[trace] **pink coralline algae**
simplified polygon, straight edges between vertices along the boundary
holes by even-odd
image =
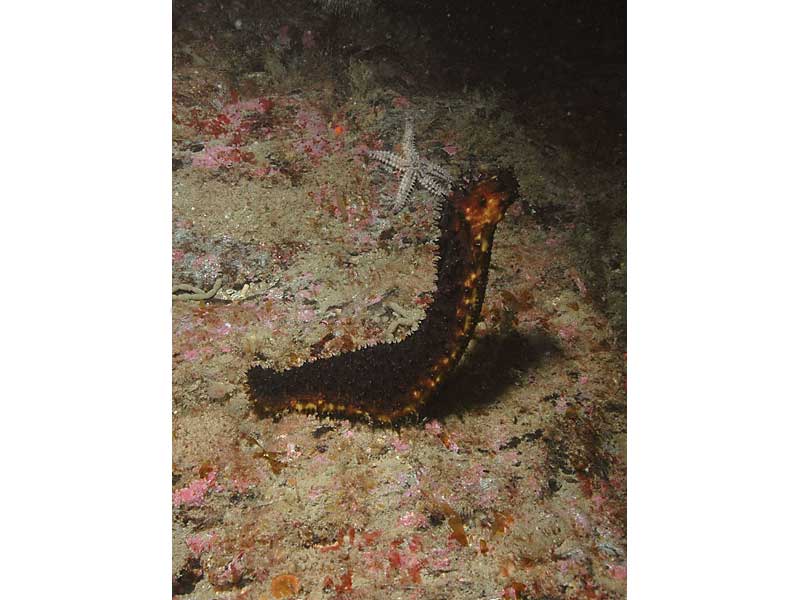
[[[418,537],[414,536],[405,543],[406,548],[403,548],[403,542],[400,540],[393,541],[386,557],[388,562],[387,576],[394,571],[406,571],[409,579],[415,583],[420,583],[421,579],[420,574],[421,569],[426,566],[428,562],[427,558],[418,558],[415,554],[423,549],[422,542]]]
[[[496,487],[487,472],[482,465],[477,464],[465,471],[459,483],[461,487],[469,496],[473,497],[477,506],[484,507],[493,506],[496,501],[498,494]]]
[[[365,250],[377,247],[379,241],[368,231],[359,230],[353,229],[350,236],[351,241],[355,247],[361,250]]]
[[[309,140],[301,140],[295,143],[295,149],[299,152],[303,152],[313,159],[318,159],[329,153],[330,149],[329,143],[325,138],[319,137],[315,137]]]
[[[212,331],[216,336],[225,336],[229,335],[232,329],[232,325],[228,322],[224,322]]]
[[[294,142],[294,147],[297,152],[305,154],[310,158],[316,160],[334,151],[342,149],[343,143],[339,141],[333,144],[326,138],[329,134],[329,128],[326,121],[320,113],[314,110],[300,110],[296,115],[294,124],[302,137]]]
[[[190,122],[199,132],[218,138],[224,135],[233,134],[234,145],[240,145],[243,137],[251,133],[269,133],[269,128],[259,119],[254,120],[250,118],[254,113],[264,114],[271,111],[275,104],[272,99],[264,97],[255,98],[247,100],[240,100],[237,92],[232,91],[232,102],[223,106],[220,112],[207,118],[202,118],[198,109],[193,112]]]
[[[566,275],[574,282],[579,292],[582,297],[588,297],[588,291],[587,287],[580,276],[576,269],[572,268],[566,271]]]
[[[316,47],[316,42],[314,34],[311,30],[306,30],[302,36],[302,44],[305,49],[312,49]]]
[[[217,538],[216,533],[206,534],[208,533],[202,533],[200,534],[194,534],[187,537],[185,541],[186,545],[195,557],[199,557],[203,553],[210,550]]]
[[[201,354],[197,349],[189,349],[181,354],[181,358],[186,361],[194,361],[200,358]]]
[[[326,206],[330,203],[329,200],[332,196],[332,192],[327,185],[323,184],[318,190],[314,192],[310,192],[309,194],[313,199],[316,204],[320,207]]]
[[[289,459],[293,459],[298,457],[302,454],[297,448],[296,444],[289,442],[286,447],[286,457]]]
[[[291,45],[291,40],[289,30],[289,25],[282,25],[279,29],[277,39],[277,44],[281,47],[287,47]]]
[[[425,424],[425,430],[435,435],[439,435],[442,431],[441,424],[435,418],[429,422]]]
[[[449,556],[450,549],[446,547],[444,548],[433,548],[430,553],[431,560],[430,565],[432,569],[439,570],[445,570],[449,569],[451,564]]]
[[[356,145],[351,152],[351,155],[356,163],[362,166],[365,165],[368,158],[368,153],[373,150],[382,148],[380,144],[376,144],[376,149],[362,142]]]
[[[364,304],[366,306],[371,306],[378,303],[379,302],[383,299],[383,295],[374,295],[365,299]]]
[[[206,285],[211,285],[218,276],[221,268],[221,262],[220,257],[214,254],[204,254],[194,258],[191,262],[190,268],[197,277]]]
[[[193,157],[192,162],[193,167],[208,169],[229,168],[234,165],[242,163],[253,164],[257,161],[254,153],[243,148],[253,136],[257,138],[270,137],[271,131],[263,119],[254,115],[269,113],[274,105],[274,101],[268,98],[262,97],[242,101],[234,90],[232,94],[233,101],[225,105],[219,113],[209,118],[201,119],[198,111],[194,114],[192,124],[199,132],[221,139],[216,145],[205,145],[202,152]],[[264,174],[271,173],[269,165],[260,166]]]
[[[410,444],[407,442],[399,438],[392,440],[392,444],[396,452],[404,452],[410,450]]]
[[[216,586],[227,586],[234,585],[240,581],[244,572],[244,553],[240,552],[237,556],[226,565],[212,580],[212,584],[216,584]]]
[[[559,328],[558,333],[559,337],[565,341],[570,341],[574,339],[578,336],[578,331],[576,325],[570,324],[563,327]]]
[[[421,527],[427,524],[427,520],[424,516],[419,514],[412,511],[409,511],[402,515],[399,519],[400,524],[406,527],[416,528]]]
[[[577,510],[575,510],[573,514],[576,525],[585,531],[589,532],[592,528],[591,522],[587,514]]]
[[[306,135],[313,136],[322,136],[326,134],[328,130],[327,124],[321,114],[313,110],[301,110],[296,114],[295,123]]]
[[[302,322],[307,323],[313,320],[315,316],[315,311],[312,309],[303,309],[299,311],[299,317]]]
[[[596,493],[591,496],[590,499],[596,511],[600,511],[606,502],[606,498],[600,494]]]
[[[627,576],[627,567],[624,565],[608,565],[609,570],[609,574],[612,578],[620,580],[625,580]]]
[[[230,167],[235,164],[245,162],[252,163],[255,159],[255,155],[251,152],[243,151],[235,147],[222,145],[220,146],[207,146],[204,151],[193,158],[192,165],[199,168],[216,169],[222,167]]]
[[[441,442],[447,449],[457,453],[461,449],[452,435],[448,433],[436,419],[434,419],[426,424],[425,429],[426,431],[435,435],[439,438]]]
[[[268,177],[276,175],[280,173],[280,170],[270,165],[265,167],[259,167],[253,170],[252,175],[259,177]]]
[[[207,474],[205,478],[192,481],[185,487],[173,492],[173,506],[178,507],[183,506],[194,507],[202,505],[208,492],[213,489],[217,489],[217,474],[215,470]]]

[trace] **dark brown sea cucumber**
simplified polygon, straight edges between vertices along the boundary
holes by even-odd
[[[254,408],[261,416],[279,413],[288,409],[313,413],[366,418],[388,424],[415,416],[422,407],[433,398],[461,358],[472,335],[480,315],[487,283],[491,252],[495,228],[517,196],[517,183],[510,173],[503,173],[482,177],[467,187],[454,190],[440,208],[436,291],[426,316],[415,331],[399,342],[369,346],[332,357],[309,362],[299,367],[279,372],[262,366],[253,366],[248,370],[247,381]]]

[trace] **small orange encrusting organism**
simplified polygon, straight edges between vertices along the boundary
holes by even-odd
[[[436,393],[460,360],[479,319],[487,282],[492,244],[495,228],[517,196],[517,184],[509,173],[483,177],[466,189],[456,190],[442,204],[439,220],[437,283],[433,301],[418,329],[400,342],[370,346],[329,358],[309,362],[299,367],[280,372],[255,365],[247,373],[248,386],[256,411],[262,415],[275,414],[288,409],[353,417],[367,417],[382,423],[392,423],[415,415]]]
[[[273,598],[279,599],[284,598],[289,598],[297,595],[301,589],[301,585],[299,580],[294,574],[282,574],[273,578],[270,585],[270,590]]]

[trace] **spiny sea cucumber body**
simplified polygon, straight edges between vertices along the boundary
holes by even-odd
[[[416,416],[421,408],[432,399],[462,357],[479,318],[486,288],[494,233],[497,224],[517,197],[517,183],[509,173],[481,177],[467,188],[454,190],[440,207],[438,248],[437,283],[432,303],[418,329],[399,342],[370,346],[280,372],[260,366],[252,366],[247,373],[247,382],[256,412],[262,416],[279,413],[288,409],[313,413],[364,418],[387,424]]]

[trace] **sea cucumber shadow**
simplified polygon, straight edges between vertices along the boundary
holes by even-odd
[[[462,362],[438,395],[423,412],[421,416],[429,418],[441,418],[445,416],[455,415],[464,416],[467,412],[495,403],[502,395],[504,391],[519,381],[520,373],[540,364],[546,356],[559,353],[559,346],[553,338],[541,333],[525,335],[518,332],[492,333],[475,340],[475,345],[465,356]]]

